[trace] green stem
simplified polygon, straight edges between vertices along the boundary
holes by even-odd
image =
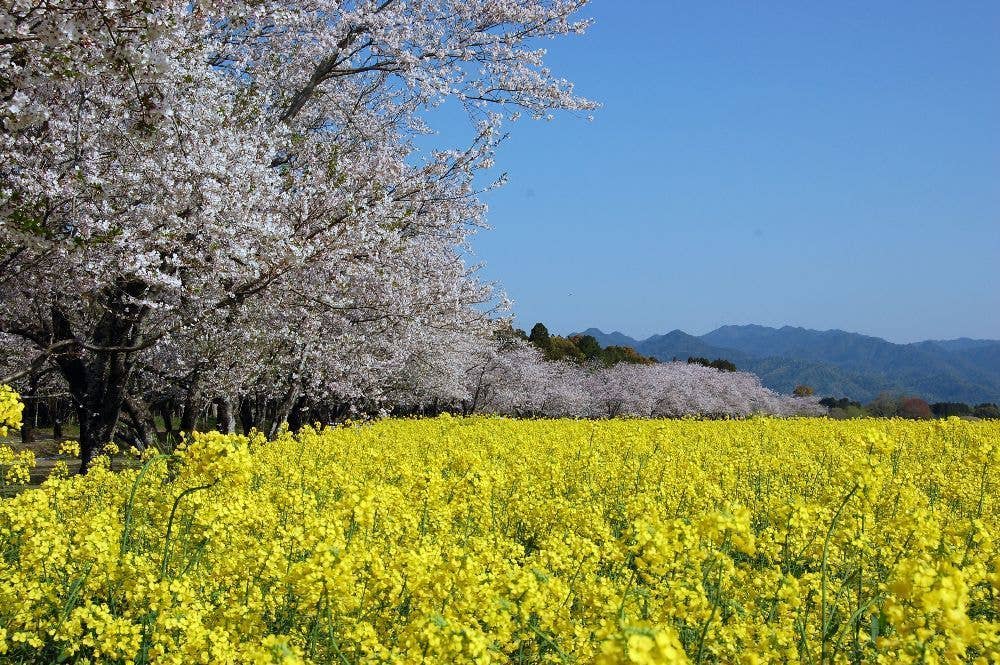
[[[626,602],[627,597],[630,591],[631,587],[635,580],[637,571],[633,570],[625,589],[622,598],[619,608],[618,612],[620,621],[624,621],[624,610]]]
[[[119,561],[120,563],[127,549],[131,528],[134,506],[134,502],[138,487],[144,476],[154,462],[171,457],[171,455],[158,454],[147,461],[140,470],[132,486],[129,499],[126,505],[123,528],[120,545]]]
[[[180,502],[184,497],[195,492],[208,489],[214,486],[219,480],[215,480],[208,484],[189,488],[181,492],[174,501],[168,521],[161,568],[160,580],[165,579],[169,553],[170,543],[173,524],[176,512]]]
[[[836,525],[843,510],[860,486],[856,482],[854,486],[841,502],[834,516],[824,541],[821,568],[821,664],[826,662],[827,646],[827,619],[826,596],[826,588],[828,553],[829,543]]]

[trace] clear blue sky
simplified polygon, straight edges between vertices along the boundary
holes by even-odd
[[[751,323],[846,329],[902,341],[963,336],[1000,338],[1000,2],[688,3],[630,0],[594,0],[586,13],[597,20],[589,34],[550,44],[552,69],[577,83],[578,92],[604,104],[593,121],[565,115],[550,123],[520,121],[498,155],[498,167],[510,173],[510,185],[487,198],[493,230],[479,235],[474,244],[489,278],[499,280],[515,302],[518,326],[541,320],[561,334],[591,326],[643,336],[679,328],[698,335],[723,324]]]

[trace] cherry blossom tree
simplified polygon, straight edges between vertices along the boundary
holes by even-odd
[[[409,354],[408,335],[425,340],[427,331],[459,330],[491,295],[457,251],[484,220],[472,176],[491,165],[502,124],[524,112],[541,119],[558,110],[586,111],[595,107],[545,67],[540,40],[584,31],[588,23],[575,17],[587,0],[478,0],[311,2],[114,1],[37,3],[15,0],[0,10],[0,331],[31,343],[27,364],[43,358],[57,368],[77,406],[84,468],[115,431],[124,406],[134,421],[144,420],[128,402],[139,371],[172,382],[193,405],[246,389],[225,376],[258,365],[279,398],[277,421],[309,390],[349,394],[364,391],[397,372]],[[476,130],[472,144],[425,154],[415,150],[415,137],[428,133],[431,110],[451,98],[465,107]]]
[[[520,417],[557,417],[590,418],[636,417],[647,418],[696,416],[707,417],[746,417],[758,414],[782,416],[822,416],[827,412],[814,398],[781,395],[762,386],[758,377],[747,372],[732,372],[679,362],[647,364],[618,363],[614,365],[546,360],[541,350],[529,343],[507,336],[497,336],[489,346],[481,339],[466,338],[464,345],[460,334],[436,348],[437,358],[404,392],[418,403],[454,407],[462,399],[462,413],[479,412]]]

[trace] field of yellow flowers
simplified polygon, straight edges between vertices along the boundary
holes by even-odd
[[[273,441],[215,434],[198,435],[173,456],[146,455],[141,467],[114,472],[99,464],[85,477],[55,477],[0,503],[0,657],[5,662],[269,663],[273,662],[532,663],[997,662],[1000,657],[1000,561],[993,538],[997,530],[997,423],[748,419],[743,421],[530,421],[441,417],[285,433]]]

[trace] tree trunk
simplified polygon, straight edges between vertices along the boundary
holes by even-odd
[[[93,459],[99,454],[100,449],[113,440],[124,398],[124,380],[119,379],[122,369],[118,363],[99,357],[91,363],[78,362],[79,368],[71,369],[64,373],[75,401],[80,431],[81,473],[85,473]]]
[[[53,439],[57,441],[63,437],[63,426],[65,414],[63,407],[62,400],[56,396],[50,399],[49,409],[53,433]]]
[[[217,426],[220,432],[227,434],[234,434],[236,429],[235,416],[232,401],[229,397],[223,397],[216,400],[217,412]]]
[[[154,439],[157,435],[155,420],[149,408],[141,398],[131,397],[126,397],[123,405],[126,412],[129,417],[137,439],[142,448],[151,447],[154,443]]]
[[[268,431],[268,438],[270,439],[275,437],[282,423],[287,422],[290,414],[298,399],[299,395],[298,381],[293,380],[291,385],[280,403],[276,407],[273,419]]]
[[[26,394],[22,396],[22,400],[25,406],[22,414],[21,437],[22,445],[28,445],[34,442],[35,438],[35,426],[37,418],[39,405],[38,406],[37,390],[38,380],[37,375],[33,374],[29,378],[29,386]]]
[[[251,396],[244,396],[240,401],[240,419],[244,435],[248,437],[256,425],[252,400]]]
[[[288,381],[288,389],[281,402],[277,404],[274,415],[268,434],[268,438],[274,438],[282,423],[287,422],[290,413],[297,403],[302,392],[303,382],[302,378],[305,367],[306,354],[304,351],[300,358],[297,369],[290,374]]]
[[[164,422],[164,426],[165,430],[164,435],[164,440],[169,440],[174,431],[173,422],[173,405],[171,400],[165,400],[158,403],[158,408],[161,418]]]
[[[132,351],[140,340],[140,323],[147,309],[135,303],[145,295],[146,287],[140,282],[128,282],[108,289],[104,294],[104,313],[95,325],[88,344],[81,342],[81,336],[74,333],[70,320],[58,306],[52,305],[50,336],[58,341],[72,342],[68,349],[55,355],[54,359],[68,386],[76,407],[80,425],[81,473],[86,473],[92,461],[106,444],[113,440],[125,398],[126,390],[134,365]]]
[[[193,374],[186,394],[180,424],[181,431],[189,434],[195,431],[197,426],[197,418],[201,408],[201,388],[199,378],[199,371],[196,369]]]
[[[297,432],[303,425],[303,415],[308,411],[307,402],[307,398],[304,396],[300,396],[292,408],[288,416],[289,429],[293,432]]]

